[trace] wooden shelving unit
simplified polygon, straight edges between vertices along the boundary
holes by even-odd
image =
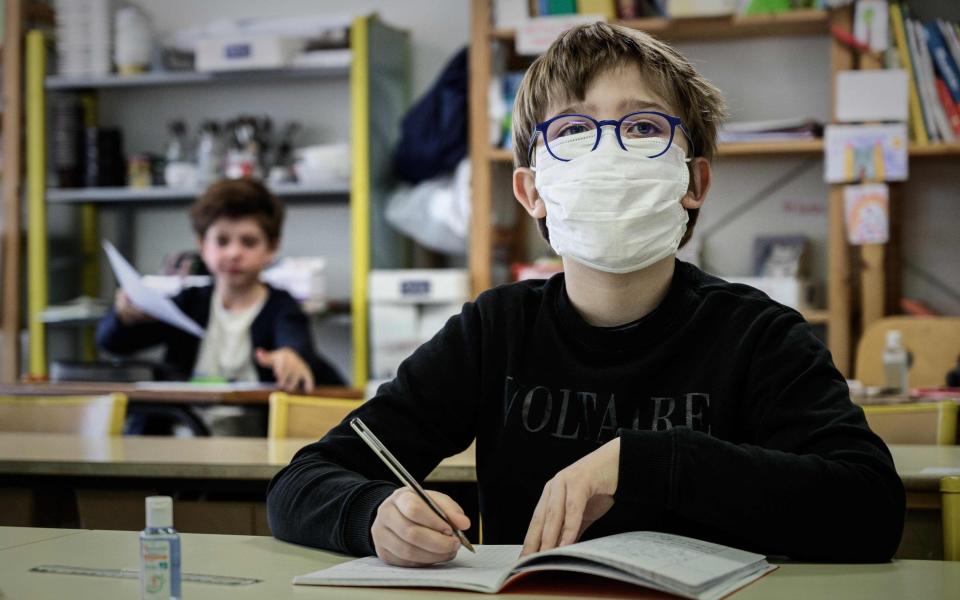
[[[340,51],[330,66],[221,73],[167,72],[128,76],[112,75],[76,78],[47,75],[45,33],[38,29],[27,34],[26,107],[27,116],[28,216],[29,375],[43,377],[47,371],[46,325],[40,316],[47,307],[51,260],[48,254],[46,210],[49,205],[80,204],[80,234],[84,253],[76,258],[83,270],[85,287],[90,284],[96,296],[97,277],[89,277],[88,265],[97,264],[99,243],[96,206],[176,203],[193,200],[201,190],[157,187],[139,189],[126,187],[61,189],[47,189],[46,99],[49,92],[94,91],[145,88],[178,88],[227,84],[273,86],[291,81],[312,80],[350,87],[350,133],[352,170],[349,181],[335,181],[320,185],[271,185],[273,192],[286,200],[350,203],[350,249],[352,282],[349,302],[337,301],[340,310],[349,305],[353,352],[352,385],[363,388],[368,376],[367,276],[371,268],[398,268],[406,253],[404,240],[384,223],[385,206],[392,176],[389,155],[399,133],[395,126],[409,105],[409,33],[386,25],[373,15],[356,17],[350,28],[350,51]]]
[[[824,34],[828,31],[829,17],[827,12],[819,10],[802,10],[776,15],[688,18],[682,20],[658,18],[623,20],[617,22],[622,25],[654,34],[659,38],[669,42],[738,39],[757,37],[807,36]],[[506,41],[512,41],[516,35],[513,29],[497,29],[490,32],[490,38]]]

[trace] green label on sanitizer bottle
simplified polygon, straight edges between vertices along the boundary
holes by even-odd
[[[157,600],[161,599],[168,600],[171,596],[170,582],[171,578],[170,549],[170,543],[166,540],[141,540],[141,599],[146,600]]]

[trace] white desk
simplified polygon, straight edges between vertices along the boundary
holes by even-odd
[[[208,599],[263,598],[409,600],[479,599],[484,597],[475,593],[442,590],[309,587],[291,585],[291,578],[348,559],[336,554],[287,544],[268,537],[182,534],[183,572],[262,578],[262,583],[239,587],[183,583],[183,597]],[[74,535],[63,536],[0,550],[0,589],[7,599],[95,600],[138,597],[138,581],[96,577],[32,573],[28,569],[44,563],[97,568],[137,568],[138,533],[114,531],[80,531]],[[784,564],[776,571],[735,594],[735,600],[808,600],[817,598],[886,600],[890,599],[955,600],[960,594],[960,562],[922,561],[899,561],[887,564],[845,565]],[[595,597],[612,598],[643,598],[643,588],[598,579],[551,574],[521,582],[511,589],[511,598],[522,600]],[[0,527],[0,541],[24,533]]]

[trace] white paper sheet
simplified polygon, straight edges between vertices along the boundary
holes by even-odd
[[[120,286],[139,310],[159,320],[200,338],[204,336],[204,329],[182,312],[172,300],[158,292],[144,285],[140,275],[109,241],[103,240],[102,244]]]

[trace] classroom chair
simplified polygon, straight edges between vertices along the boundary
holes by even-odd
[[[98,396],[0,396],[0,430],[14,432],[70,433],[86,436],[108,436],[121,435],[127,408],[127,397],[122,392]]]
[[[359,406],[364,400],[290,395],[284,392],[273,392],[269,398],[269,414],[268,435],[269,439],[280,439],[294,437],[318,439],[342,421],[346,415]]]
[[[91,437],[104,437],[121,435],[127,407],[127,396],[121,393],[99,396],[59,396],[49,397],[27,396],[0,396],[0,431],[11,432],[67,433]],[[14,526],[71,526],[73,517],[61,517],[61,511],[65,514],[77,513],[82,520],[83,511],[82,491],[46,490],[42,493],[30,488],[2,486],[0,490],[0,504],[6,508],[0,514],[0,524]]]
[[[951,445],[956,444],[958,412],[958,404],[950,399],[945,401],[887,405],[868,405],[863,408],[869,427],[888,444],[910,444]]]
[[[882,357],[886,341],[886,332],[890,330],[901,330],[903,344],[911,355],[912,361],[908,371],[908,382],[910,387],[939,387],[945,385],[946,374],[956,366],[960,350],[960,317],[925,316],[921,317],[897,316],[879,319],[868,326],[858,342],[855,366],[855,378],[867,386],[883,386],[885,382]]]
[[[940,486],[942,505],[942,519],[944,550],[944,560],[960,561],[960,476],[951,476],[941,479]]]

